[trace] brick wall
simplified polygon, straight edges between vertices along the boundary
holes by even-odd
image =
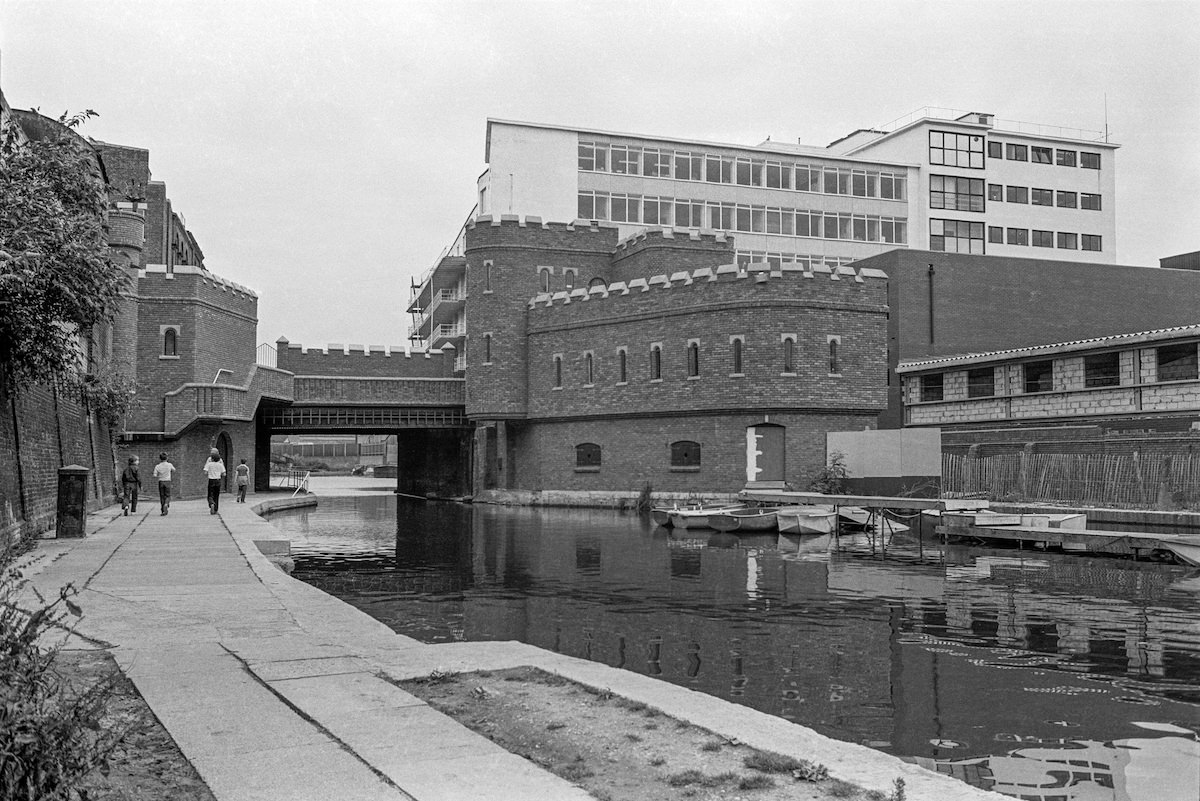
[[[875,414],[761,414],[747,410],[741,413],[684,415],[629,419],[545,422],[509,425],[509,458],[512,486],[518,489],[609,490],[640,491],[647,482],[657,491],[709,493],[738,491],[746,485],[746,427],[768,422],[785,426],[786,480],[794,486],[804,487],[825,462],[825,436],[828,431],[860,430],[873,424]],[[701,469],[670,469],[670,444],[682,440],[698,442],[701,447]],[[601,446],[601,466],[597,472],[576,471],[576,444],[591,443]]]
[[[277,342],[277,367],[300,376],[323,376],[377,378],[440,378],[453,376],[455,351],[429,350],[384,349],[380,346],[351,345],[348,349],[330,345],[329,350],[304,349],[302,345],[282,339]]]
[[[577,287],[585,287],[594,276],[609,281],[610,256],[617,243],[616,226],[579,227],[557,223],[543,224],[534,217],[523,220],[507,216],[497,220],[484,216],[468,227],[465,237],[465,253],[467,261],[467,297],[465,305],[470,337],[467,344],[468,371],[467,412],[471,417],[519,417],[526,413],[527,398],[525,376],[527,349],[525,326],[528,301],[541,290],[538,267],[550,267],[551,290],[563,289],[569,270]],[[484,336],[489,334],[492,370],[484,366]]]
[[[114,501],[113,451],[108,429],[97,421],[74,393],[43,385],[13,393],[0,385],[0,449],[5,455],[0,465],[0,542],[22,536],[30,536],[54,528],[57,508],[57,471],[61,467],[73,464],[91,468],[86,494],[89,509],[99,508]]]

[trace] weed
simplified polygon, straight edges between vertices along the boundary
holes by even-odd
[[[703,783],[705,775],[698,770],[692,769],[679,773],[673,774],[667,777],[667,784],[672,787],[685,787],[690,785]]]
[[[647,482],[643,487],[640,492],[636,503],[635,510],[640,513],[648,512],[652,507],[652,497],[653,489],[651,484]]]
[[[579,762],[575,762],[565,766],[560,769],[559,774],[563,778],[572,782],[577,782],[595,775],[594,771],[590,770],[586,765]]]
[[[804,763],[792,757],[764,751],[755,751],[743,758],[745,767],[765,773],[788,773],[801,768]]]
[[[652,722],[648,722],[644,724],[643,729],[652,731],[654,730],[658,730],[659,726],[657,723]]]
[[[614,697],[614,693],[608,688],[603,689],[605,690],[595,691],[597,701],[602,702],[606,702],[610,700]]]
[[[906,801],[905,780],[901,777],[897,777],[894,782],[893,787],[893,791],[888,801]]]
[[[642,742],[644,738],[638,734],[630,733],[626,733],[625,738],[631,742],[637,743],[638,742]]]
[[[632,712],[639,713],[645,711],[647,708],[645,704],[638,702],[623,700],[622,706]]]
[[[455,680],[458,674],[452,671],[444,671],[440,669],[434,669],[425,677],[416,680],[416,681],[433,685],[441,684]]]
[[[835,798],[851,798],[857,796],[860,790],[854,785],[839,779],[831,779],[826,788],[827,794]]]
[[[703,786],[712,787],[719,786],[723,784],[738,781],[740,777],[736,772],[731,771],[728,771],[706,778]]]
[[[700,746],[700,750],[706,752],[715,752],[720,751],[722,747],[722,742],[715,740],[708,740]]]
[[[659,767],[666,763],[666,759],[660,756],[656,756],[650,760],[650,765],[654,767]]]
[[[742,777],[738,783],[738,790],[753,790],[770,788],[775,786],[775,781],[769,776],[760,774],[750,775],[751,776]]]
[[[877,790],[868,790],[863,797],[868,801],[888,801],[888,796]]]
[[[546,725],[546,730],[553,731],[565,728],[567,724],[560,722],[552,722]]]
[[[800,760],[801,764],[799,768],[793,770],[792,774],[795,779],[811,782],[821,782],[828,779],[828,770],[825,765],[809,762],[804,760]]]

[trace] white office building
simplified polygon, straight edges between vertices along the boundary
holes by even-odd
[[[549,221],[600,220],[618,223],[623,236],[649,226],[724,230],[734,234],[740,260],[803,268],[822,263],[832,266],[900,247],[956,252],[1104,263],[1116,263],[1114,174],[1115,146],[1100,133],[1000,121],[987,114],[924,109],[885,127],[857,131],[823,148],[769,140],[750,147],[488,119],[485,171],[478,180],[478,215],[533,215]]]

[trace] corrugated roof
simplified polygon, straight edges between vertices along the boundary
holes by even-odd
[[[1018,348],[955,355],[923,360],[905,360],[897,366],[897,373],[922,371],[930,368],[957,365],[966,365],[998,360],[1010,360],[1034,356],[1041,356],[1095,349],[1097,345],[1110,346],[1136,344],[1167,339],[1177,339],[1196,336],[1200,338],[1200,323],[1125,334],[1120,334]]]

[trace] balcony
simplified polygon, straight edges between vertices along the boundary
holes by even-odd
[[[442,324],[433,327],[429,339],[429,346],[432,348],[439,348],[446,344],[453,344],[457,346],[459,340],[466,335],[466,328],[465,324]]]

